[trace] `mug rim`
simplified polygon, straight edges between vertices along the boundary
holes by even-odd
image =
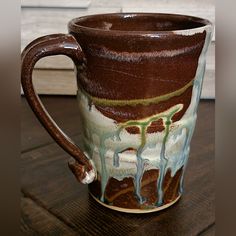
[[[213,25],[212,22],[207,19],[194,16],[181,14],[165,13],[153,13],[131,12],[127,12],[125,13],[115,13],[95,14],[87,15],[79,17],[74,18],[68,22],[68,27],[69,31],[77,33],[82,31],[87,32],[106,35],[137,35],[150,36],[154,37],[160,35],[181,34],[186,35],[192,32],[200,32],[208,28],[212,28]],[[78,24],[83,21],[89,19],[103,17],[118,17],[122,18],[133,17],[141,17],[144,16],[149,17],[158,16],[165,16],[175,18],[184,18],[185,20],[190,22],[203,24],[203,26],[198,26],[184,29],[168,30],[155,30],[157,31],[149,30],[134,30],[130,31],[126,30],[110,30],[102,28],[95,27],[91,27]]]

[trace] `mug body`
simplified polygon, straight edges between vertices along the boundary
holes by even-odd
[[[75,67],[78,81],[78,103],[81,115],[83,130],[83,151],[93,162],[97,171],[97,179],[89,185],[90,192],[97,201],[110,208],[126,212],[139,212],[143,213],[160,210],[169,206],[177,201],[183,192],[183,178],[190,149],[190,144],[197,116],[196,112],[200,97],[203,77],[204,76],[206,52],[211,39],[212,25],[206,20],[188,16],[164,14],[147,14],[143,13],[131,14],[125,13],[123,14],[107,14],[82,17],[72,20],[69,24],[69,31],[76,39],[80,45],[84,54],[84,61]]]

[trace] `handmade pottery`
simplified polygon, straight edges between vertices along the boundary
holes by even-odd
[[[89,190],[93,197],[104,206],[123,212],[143,213],[161,210],[171,205],[177,201],[183,192],[183,178],[189,154],[191,140],[197,116],[196,112],[200,96],[206,61],[206,52],[211,39],[212,29],[211,23],[207,20],[189,16],[169,14],[125,13],[86,16],[74,19],[69,22],[69,35],[60,34],[45,36],[37,39],[27,46],[22,55],[22,85],[26,97],[33,110],[39,119],[58,144],[62,146],[73,158],[69,163],[69,167],[81,183],[89,184]],[[83,144],[79,144],[79,148],[58,128],[52,119],[47,113],[35,93],[32,83],[32,71],[34,65],[41,57],[62,54],[69,56],[74,62],[78,85],[78,106],[80,111],[83,130]]]

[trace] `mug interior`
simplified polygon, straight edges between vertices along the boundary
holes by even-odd
[[[203,27],[211,24],[208,20],[196,17],[182,15],[172,14],[148,13],[116,13],[112,14],[106,14],[94,15],[86,16],[74,19],[70,22],[69,27],[71,26],[81,28],[102,30],[109,31],[116,31],[141,32],[163,32],[193,29]]]

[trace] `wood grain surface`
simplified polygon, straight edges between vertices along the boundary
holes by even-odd
[[[65,133],[69,135],[73,135],[77,134],[81,132],[81,128],[78,121],[79,117],[77,104],[75,98],[72,100],[70,96],[66,97],[54,96],[49,98],[47,97],[41,97],[41,99],[46,108],[50,111],[50,115],[57,121],[58,121],[58,125],[62,128]],[[43,129],[41,125],[35,117],[34,113],[30,109],[25,99],[22,98],[22,102],[21,107],[22,114],[21,119],[22,117],[21,128],[22,131],[21,136],[21,146],[22,152],[26,152],[26,151],[40,147],[54,142],[52,138],[48,134],[45,129]]]
[[[21,183],[22,198],[21,203],[21,230],[24,235],[149,235],[147,236],[158,235],[178,236],[201,235],[215,235],[214,178],[214,102],[204,100],[200,103],[196,128],[191,145],[190,157],[186,173],[184,185],[185,189],[184,194],[180,201],[172,207],[160,212],[142,215],[128,214],[116,212],[103,207],[93,200],[88,193],[87,186],[78,183],[67,166],[69,155],[56,145],[39,123],[30,109],[24,98],[22,98],[22,128]],[[49,112],[57,122],[61,128],[79,144],[81,139],[81,128],[78,124],[79,116],[75,97],[44,96],[42,100]]]

